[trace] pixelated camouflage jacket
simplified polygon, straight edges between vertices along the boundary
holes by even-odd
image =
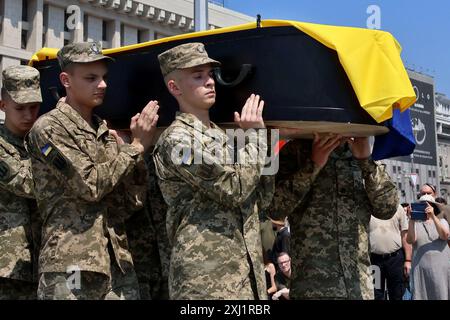
[[[215,161],[212,150],[219,147],[225,157],[230,154],[227,145],[227,137],[223,131],[211,122],[212,128],[220,131],[220,137],[214,138],[208,134],[207,129],[195,116],[180,112],[173,123],[160,137],[154,150],[154,161],[161,191],[168,206],[167,219],[167,233],[172,246],[169,275],[169,290],[171,299],[243,299],[266,298],[266,289],[258,215],[258,211],[270,203],[274,188],[274,177],[261,176],[263,165],[256,161],[252,164],[221,164]],[[244,156],[254,156],[259,151],[266,155],[267,145],[265,140],[258,143],[248,143],[239,151]],[[170,155],[179,148],[189,150],[180,162],[174,162]],[[203,161],[199,164],[193,160],[196,152],[203,156]],[[249,289],[252,279],[256,279],[256,293]]]
[[[292,280],[290,296],[295,299],[373,299],[373,281],[370,268],[368,231],[371,214],[380,219],[389,219],[395,214],[399,201],[396,188],[382,164],[369,160],[355,160],[347,146],[340,147],[332,153],[326,165],[321,170],[310,160],[311,148],[311,140],[294,140],[286,145],[280,154],[280,169],[276,179],[276,190],[270,210],[281,216],[289,216],[291,236]]]
[[[130,217],[135,210],[141,209],[146,195],[146,179],[134,187],[131,183],[138,165],[145,171],[145,163],[138,150],[129,144],[118,145],[114,137],[110,135],[106,123],[94,115],[93,120],[98,129],[93,129],[73,108],[60,101],[54,109],[40,117],[31,130],[26,141],[31,157],[33,175],[36,187],[36,197],[43,221],[42,236],[42,245],[39,261],[39,272],[66,272],[68,267],[75,266],[84,271],[100,272],[109,275],[111,258],[115,260],[123,272],[133,262],[129,250],[124,220]],[[110,258],[107,247],[109,239],[115,256]]]
[[[20,280],[29,281],[33,281],[33,260],[39,245],[39,226],[33,223],[38,221],[34,196],[34,188],[31,170],[31,165],[29,157],[25,149],[23,139],[12,134],[4,125],[0,125],[0,189],[1,194],[0,201],[0,277],[10,278]]]

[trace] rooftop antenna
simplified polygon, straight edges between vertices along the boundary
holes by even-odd
[[[257,23],[257,28],[260,28],[261,26],[261,15],[259,14],[257,14],[257,18],[256,25]]]

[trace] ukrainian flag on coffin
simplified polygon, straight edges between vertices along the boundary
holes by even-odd
[[[376,136],[372,156],[374,160],[379,160],[392,157],[408,155],[413,152],[416,145],[411,123],[409,107],[416,101],[415,93],[401,59],[400,54],[402,49],[400,45],[391,34],[383,31],[319,25],[306,23],[296,23],[297,27],[325,45],[337,51],[340,62],[347,74],[362,107],[378,122],[383,122],[391,130],[383,135]]]

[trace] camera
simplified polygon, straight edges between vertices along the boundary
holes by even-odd
[[[425,208],[427,207],[428,203],[426,202],[420,202],[416,203],[412,203],[411,206],[411,219],[414,220],[419,220],[424,221],[427,219],[427,215],[425,212]]]

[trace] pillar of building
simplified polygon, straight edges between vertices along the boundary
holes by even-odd
[[[2,30],[0,42],[1,45],[14,48],[20,48],[21,46],[22,5],[22,1],[14,0],[4,0],[4,4],[2,22]]]
[[[92,16],[85,16],[85,19],[87,19],[87,23],[84,24],[87,25],[87,30],[85,30],[85,32],[87,31],[87,41],[101,41],[102,39],[102,32],[103,24],[102,26],[103,21],[102,19]]]
[[[124,25],[123,28],[123,36],[124,38],[122,42],[124,46],[127,45],[136,44],[138,39],[137,38],[138,34],[138,30],[132,26]]]
[[[73,40],[73,42],[83,42],[84,40],[84,32],[85,34],[84,26],[84,22],[85,16],[82,9],[80,7],[79,20],[77,26],[72,32],[73,32],[72,38]]]
[[[46,39],[46,46],[48,47],[59,48],[63,47],[64,43],[64,23],[65,25],[64,17],[65,19],[64,13],[64,9],[50,5],[48,7],[48,13]]]
[[[116,48],[121,46],[121,22],[117,20],[111,20],[106,23],[107,29],[106,36],[107,34],[107,39],[109,44],[109,48]]]
[[[28,31],[29,35],[29,39],[27,45],[27,51],[35,52],[39,50],[43,46],[42,42],[43,26],[43,9],[44,5],[43,0],[29,0],[28,3],[29,28]]]

